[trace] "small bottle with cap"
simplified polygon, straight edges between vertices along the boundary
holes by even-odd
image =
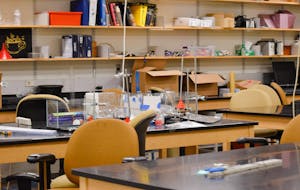
[[[13,13],[14,17],[14,25],[21,25],[21,13],[19,9],[15,9],[17,10],[14,10],[14,15]]]

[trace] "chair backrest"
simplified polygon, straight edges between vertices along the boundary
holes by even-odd
[[[259,89],[262,90],[268,94],[274,106],[277,105],[281,105],[281,101],[279,96],[275,90],[271,87],[267,85],[261,84],[255,84],[257,85],[253,85],[251,88]]]
[[[107,89],[102,89],[102,92],[113,92],[119,95],[123,93],[122,89],[116,88],[105,88]]]
[[[275,82],[271,82],[270,86],[271,84],[271,86],[277,93],[280,98],[282,105],[286,105],[290,104],[290,102],[287,97],[285,92],[280,85]]]
[[[251,88],[252,89],[242,90],[232,95],[231,100],[230,98],[229,108],[234,110],[235,109],[245,108],[260,107],[269,106],[273,106],[273,104],[268,94],[262,90]]]
[[[129,124],[133,127],[134,127],[137,133],[139,140],[139,152],[140,156],[144,156],[145,154],[145,147],[146,135],[147,129],[150,124],[151,121],[155,118],[156,114],[157,113],[153,110],[148,110],[142,112],[131,120]]]
[[[68,112],[70,111],[69,107],[65,101],[61,98],[55,95],[47,94],[32,94],[26,96],[19,101],[16,108],[16,116],[30,118],[32,123],[32,127],[42,127],[46,126],[46,110],[47,108],[50,113],[57,112]]]
[[[91,121],[86,123],[77,129],[71,136],[68,142],[66,151],[65,155],[64,166],[64,170],[69,180],[76,184],[80,183],[79,182],[79,177],[71,174],[71,168],[87,167],[92,166],[113,164],[117,163],[121,163],[124,157],[137,156],[139,155],[139,151],[138,138],[134,128],[130,127],[130,125],[124,121],[117,119],[112,119],[104,118]]]
[[[161,88],[157,87],[153,87],[155,86],[151,87],[147,90],[150,90],[152,94],[153,93],[161,93],[165,92],[165,90]]]
[[[300,115],[298,115],[290,121],[285,128],[280,139],[280,143],[282,144],[287,143],[291,143],[300,142]]]

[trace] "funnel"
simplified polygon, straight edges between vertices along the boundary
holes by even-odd
[[[0,59],[11,59],[12,57],[9,53],[6,47],[5,43],[2,43],[2,48],[0,52]]]

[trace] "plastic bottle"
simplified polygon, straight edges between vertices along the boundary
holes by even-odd
[[[163,113],[160,112],[158,113],[157,114],[154,120],[155,120],[155,127],[159,128],[163,126],[165,123],[165,118],[163,114]]]
[[[21,13],[19,9],[17,9],[15,10],[13,16],[14,14],[14,25],[21,25]]]
[[[246,55],[246,51],[245,44],[243,42],[241,49],[241,56],[245,56]]]

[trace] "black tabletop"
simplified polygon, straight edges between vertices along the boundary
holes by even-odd
[[[15,123],[10,124],[4,124],[0,125],[0,132],[12,132],[12,135],[6,136],[2,134],[0,137],[0,146],[3,145],[15,144],[34,143],[50,141],[55,141],[68,140],[73,132],[58,130],[48,129],[44,127],[40,128],[39,126],[35,126],[31,128],[16,127]],[[184,128],[177,128],[162,126],[160,127],[150,126],[147,131],[147,134],[166,133],[177,132],[197,130],[206,130],[222,128],[235,127],[254,125],[258,125],[258,122],[223,119],[215,123],[207,124],[203,124],[198,127],[190,127],[188,126]]]
[[[36,129],[20,127],[16,127],[16,124],[10,123],[12,124],[4,124],[0,125],[0,133],[1,131],[0,140],[0,146],[3,145],[11,145],[20,144],[37,143],[41,142],[58,141],[65,141],[69,139],[71,135],[71,133],[62,131],[43,129]],[[5,134],[8,133],[10,134]]]
[[[131,163],[94,167],[73,169],[73,174],[90,178],[146,189],[169,189],[192,190],[196,189],[209,190],[214,190],[218,189],[223,190],[279,190],[285,189],[292,190],[299,190],[300,184],[300,153],[298,145],[294,144],[286,144],[284,145],[277,145],[243,149],[222,152],[210,153],[163,159],[152,161],[133,162]],[[243,165],[271,159],[280,160],[280,165],[268,167],[230,174],[213,178],[206,175],[202,174],[202,170],[221,164],[225,164],[230,167],[238,165]]]

